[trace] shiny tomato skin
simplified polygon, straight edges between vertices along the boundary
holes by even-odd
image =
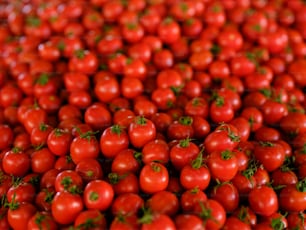
[[[142,168],[140,172],[139,179],[140,189],[147,194],[152,194],[163,190],[167,188],[169,181],[169,174],[167,169],[163,164],[153,162],[146,165]]]
[[[269,216],[276,212],[278,210],[279,206],[277,195],[273,189],[265,185],[254,188],[251,191],[248,198],[250,206],[253,211],[259,215],[264,216]]]

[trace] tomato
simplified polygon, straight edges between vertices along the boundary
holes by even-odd
[[[132,193],[133,193],[137,194],[139,191],[139,184],[138,179],[136,175],[132,173],[124,173],[120,174],[116,173],[110,173],[109,172],[108,177],[109,182],[112,186],[115,194]]]
[[[212,132],[206,137],[203,143],[205,148],[206,153],[211,153],[215,151],[219,151],[228,150],[230,151],[237,147],[240,141],[240,137],[238,135],[238,131],[236,127],[232,125],[226,124],[222,124],[219,126]]]
[[[130,142],[134,147],[138,148],[142,147],[148,142],[154,139],[156,135],[156,128],[154,124],[151,120],[138,116],[140,117],[136,117],[134,121],[129,125],[128,129],[128,133],[130,141]]]
[[[157,29],[158,36],[159,36],[163,43],[170,44],[174,42],[179,38],[181,33],[179,24],[174,20],[170,18],[164,18],[166,19],[162,20]]]
[[[99,101],[107,103],[114,99],[120,96],[120,87],[118,81],[115,77],[111,75],[112,76],[106,76],[103,78],[98,80],[94,87],[94,90],[95,94]]]
[[[185,190],[182,194],[180,201],[180,205],[183,211],[186,212],[190,212],[194,210],[194,208],[198,202],[205,202],[207,199],[207,195],[201,190],[199,190],[196,186],[195,188],[187,190]]]
[[[197,188],[201,190],[205,190],[208,186],[210,182],[211,176],[211,171],[206,166],[202,164],[203,159],[202,152],[200,152],[196,158],[189,164],[185,165],[180,172],[180,182],[182,186],[186,189],[188,189]]]
[[[115,216],[115,217],[112,221],[110,225],[109,229],[114,230],[119,230],[124,229],[128,230],[137,229],[140,227],[140,223],[138,221],[138,216],[136,215],[128,215],[122,216],[124,215],[117,215],[119,216]]]
[[[135,173],[139,171],[140,167],[140,158],[141,154],[138,152],[132,149],[128,149],[130,148],[126,149],[125,149],[119,152],[113,160],[111,164],[111,171],[115,173]]]
[[[78,162],[75,167],[75,171],[79,174],[84,182],[87,183],[92,180],[101,179],[103,175],[103,171],[99,161],[95,159],[91,158],[87,159],[84,159]]]
[[[36,214],[31,217],[27,225],[27,228],[30,229],[37,230],[42,229],[40,230],[47,229],[54,230],[58,229],[58,225],[50,214],[46,212],[37,212]]]
[[[88,183],[85,187],[83,195],[84,203],[85,206],[90,209],[97,209],[101,211],[104,211],[110,207],[114,197],[114,191],[111,185],[105,181],[103,180],[93,180]]]
[[[198,217],[196,215],[190,214],[180,214],[175,217],[175,221],[176,229],[180,230],[187,229],[193,229],[204,230],[205,228],[203,225],[202,220]]]
[[[81,176],[75,171],[69,170],[65,170],[57,174],[54,184],[56,192],[63,191],[68,191],[72,192],[76,190],[76,191],[81,190],[83,186],[83,182]]]
[[[67,154],[69,150],[71,141],[72,141],[72,135],[64,130],[63,129],[55,128],[49,134],[47,140],[47,145],[50,151],[54,154],[58,156],[62,156]]]
[[[211,198],[221,203],[223,206],[226,212],[232,212],[238,208],[239,203],[240,199],[239,198],[239,194],[237,188],[231,183],[223,182],[225,183],[220,183],[218,184],[212,189],[211,194]]]
[[[234,109],[232,103],[231,103],[222,96],[217,95],[215,99],[213,101],[210,106],[209,113],[210,117],[212,120],[212,121],[216,123],[227,122],[231,121],[234,117]]]
[[[43,148],[33,152],[31,155],[31,168],[33,172],[38,173],[44,173],[51,169],[55,166],[55,161],[56,159],[54,154],[47,148]]]
[[[167,137],[171,140],[182,140],[188,138],[192,138],[194,134],[193,125],[192,127],[193,121],[193,120],[191,116],[181,116],[177,119],[179,120],[175,120],[168,126],[167,131]]]
[[[86,210],[81,212],[76,218],[74,222],[74,227],[80,229],[88,229],[88,228],[96,230],[98,229],[102,229],[106,228],[106,221],[105,216],[99,211],[94,209],[92,210]]]
[[[93,74],[98,68],[98,60],[95,54],[90,51],[86,50],[81,50],[81,49],[76,51],[69,61],[69,69],[71,72],[75,72],[74,71],[86,74]]]
[[[223,227],[223,229],[228,230],[226,229],[231,229],[235,230],[235,229],[239,230],[237,229],[246,230],[250,230],[251,228],[251,226],[249,224],[245,223],[237,217],[233,216],[231,216],[227,218]]]
[[[221,229],[223,226],[226,220],[226,214],[224,209],[222,205],[218,202],[212,199],[208,199],[205,202],[199,201],[194,208],[194,212],[202,219],[203,219],[205,228],[210,229]]]
[[[198,155],[200,151],[199,147],[195,144],[196,143],[191,142],[189,138],[181,140],[176,144],[170,148],[170,160],[173,166],[178,170],[182,170],[183,167],[191,163]]]
[[[88,108],[87,106],[84,116],[85,123],[89,125],[93,130],[101,129],[103,130],[109,126],[110,126],[112,121],[111,114],[109,110],[104,104],[100,103],[93,103],[95,104],[91,104]]]
[[[272,188],[265,185],[254,188],[251,191],[248,198],[249,203],[252,210],[259,215],[264,216],[269,216],[276,212],[278,209],[279,205],[277,196],[275,192]]]
[[[289,228],[299,228],[303,229],[304,228],[305,230],[305,214],[304,214],[300,212],[290,212],[287,217],[288,225]]]
[[[27,225],[29,221],[36,212],[36,209],[34,205],[30,203],[26,202],[20,203],[21,204],[17,203],[11,202],[13,203],[10,203],[11,208],[8,209],[7,216],[8,222],[10,226],[11,227],[17,230],[22,229]],[[15,203],[15,208],[14,206]]]
[[[7,201],[10,202],[16,202],[20,203],[22,202],[26,202],[30,203],[34,201],[35,195],[35,188],[32,184],[25,182],[15,182],[8,190],[6,194]]]
[[[31,164],[31,160],[29,155],[25,152],[17,148],[14,148],[11,150],[6,151],[2,159],[2,165],[3,171],[7,174],[19,177],[25,176],[28,172],[30,168]]]
[[[144,201],[138,194],[130,193],[124,193],[117,196],[112,203],[111,208],[112,213],[114,216],[121,215],[128,215],[137,214],[144,205]]]
[[[171,230],[177,229],[176,228],[174,222],[168,215],[162,214],[152,214],[148,212],[149,213],[145,213],[143,217],[141,217],[140,221],[142,230],[151,230],[163,227],[164,228]]]
[[[152,162],[152,163],[147,164],[141,169],[139,177],[139,181],[140,189],[144,192],[148,194],[152,194],[163,190],[167,188],[169,181],[169,174],[167,168],[163,165],[159,163]]]
[[[298,212],[304,210],[305,210],[305,194],[304,187],[305,179],[299,181],[295,184],[291,185],[287,185],[286,187],[281,190],[279,198],[280,206],[283,209],[289,211],[293,211]]]
[[[0,124],[0,132],[2,133],[0,141],[0,150],[3,150],[8,148],[12,145],[14,138],[14,134],[11,128],[7,125],[2,124],[1,126]]]
[[[179,201],[175,194],[171,192],[167,191],[161,191],[152,195],[146,202],[146,206],[154,213],[164,214],[170,216],[174,216],[179,210]]]
[[[238,163],[237,159],[234,154],[230,151],[229,150],[225,150],[223,151],[214,151],[212,152],[208,155],[207,164],[211,174],[212,178],[223,182],[225,181],[229,181],[234,178],[238,171]]]
[[[52,215],[56,222],[60,223],[61,224],[68,224],[73,223],[75,219],[83,209],[83,201],[81,196],[77,194],[73,194],[67,191],[60,191],[62,192],[57,192],[54,197],[51,206],[51,211]]]
[[[78,136],[73,139],[70,146],[70,154],[72,161],[76,164],[80,162],[81,160],[95,158],[99,155],[99,143],[98,141],[92,132],[85,132],[87,133],[82,133]]]
[[[282,165],[285,159],[285,155],[284,148],[280,145],[278,143],[266,142],[261,142],[261,144],[259,144],[255,145],[254,151],[254,155],[257,160],[262,164],[266,170],[270,172],[273,171],[278,168]]]

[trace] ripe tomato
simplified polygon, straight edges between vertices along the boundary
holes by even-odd
[[[101,211],[105,211],[106,210],[110,207],[114,197],[114,191],[111,185],[105,181],[103,180],[93,180],[88,183],[85,187],[83,195],[84,203],[85,206],[90,209],[96,209]]]
[[[305,210],[306,205],[305,198],[306,193],[305,192],[305,179],[304,179],[300,181],[299,181],[294,185],[288,185],[284,188],[282,189],[280,193],[279,200],[281,208],[287,211],[298,212]]]
[[[147,194],[152,194],[166,189],[168,185],[169,181],[169,174],[167,168],[163,165],[159,163],[152,162],[152,163],[147,164],[141,169],[139,177],[139,181],[140,189]]]
[[[26,227],[29,221],[36,212],[36,208],[33,204],[26,202],[20,203],[20,204],[11,202],[13,203],[10,203],[10,207],[7,212],[7,219],[10,226],[11,227],[14,229],[19,230],[24,229],[25,225]],[[17,208],[16,206],[17,204]]]
[[[205,228],[203,225],[201,218],[193,214],[180,214],[176,216],[174,221],[175,221],[176,228],[179,230],[189,229],[193,229],[204,230]]]
[[[81,196],[77,194],[73,194],[67,191],[60,191],[62,192],[57,192],[54,197],[51,206],[51,211],[52,215],[56,222],[60,223],[65,225],[73,223],[75,219],[83,209],[83,201]]]
[[[266,170],[270,172],[273,171],[278,168],[284,163],[285,157],[285,153],[284,149],[280,144],[271,142],[262,142],[259,144],[255,145],[254,151],[254,155],[257,160],[262,164]]]
[[[146,143],[152,140],[156,137],[156,128],[153,122],[150,120],[146,118],[138,116],[132,122],[129,126],[128,128],[128,132],[129,138],[131,143],[134,147],[139,148],[143,147]]]
[[[31,164],[31,160],[29,154],[17,148],[14,148],[11,150],[6,151],[2,159],[2,168],[5,173],[9,175],[14,175],[12,176],[20,177],[25,176],[28,172],[30,168]]]
[[[234,178],[238,171],[238,162],[236,157],[233,152],[232,152],[228,150],[223,150],[225,151],[214,151],[212,152],[208,155],[207,164],[212,177],[213,178],[222,182],[229,181]]]
[[[71,141],[72,141],[72,135],[64,130],[63,129],[55,128],[49,134],[47,140],[47,145],[50,151],[54,154],[58,156],[62,156],[67,154],[69,150]]]
[[[185,166],[191,163],[198,155],[200,151],[199,147],[198,147],[195,143],[191,142],[189,138],[181,140],[179,142],[170,148],[170,160],[173,166],[178,170],[180,170]]]
[[[42,229],[47,229],[54,230],[58,229],[58,225],[49,212],[38,212],[33,215],[28,222],[27,227],[29,229],[37,230]]]
[[[182,186],[186,189],[188,189],[197,188],[201,190],[205,190],[208,186],[210,182],[211,176],[211,172],[206,165],[203,165],[203,159],[202,152],[200,152],[196,158],[189,164],[185,165],[180,172],[180,182]]]
[[[151,230],[161,228],[165,228],[170,230],[174,230],[176,229],[175,225],[173,221],[168,215],[162,214],[156,213],[158,214],[152,214],[148,212],[143,215],[144,216],[140,218],[141,228],[143,230]]]
[[[114,216],[121,215],[130,215],[137,214],[144,205],[144,201],[138,194],[132,193],[122,193],[116,197],[112,203],[111,207],[111,211]]]
[[[276,212],[278,209],[279,205],[277,196],[273,188],[269,187],[266,185],[262,185],[251,190],[248,199],[251,209],[257,214],[261,216],[269,216]]]
[[[101,229],[105,229],[106,227],[106,220],[104,215],[99,211],[95,209],[91,210],[86,210],[81,212],[76,218],[74,222],[74,227],[77,228],[84,229],[89,228],[95,230]]]
[[[77,164],[81,161],[86,159],[90,159],[98,157],[99,153],[99,143],[95,136],[94,137],[94,133],[89,131],[90,132],[82,133],[73,139],[70,145],[70,154],[72,161],[76,164]]]
[[[215,151],[220,151],[227,150],[231,151],[239,145],[240,139],[237,128],[235,126],[228,124],[222,124],[219,126],[212,132],[206,137],[203,143],[205,148],[205,151],[209,154]]]
[[[220,183],[215,186],[212,190],[210,196],[211,194],[211,198],[221,203],[224,208],[226,212],[232,212],[238,208],[240,199],[239,194],[237,189],[232,183],[224,182],[225,183]]]
[[[205,229],[221,229],[223,226],[226,220],[226,213],[223,207],[219,202],[212,199],[207,199],[207,201],[201,202],[203,201],[199,201],[194,208],[194,211],[204,222]]]

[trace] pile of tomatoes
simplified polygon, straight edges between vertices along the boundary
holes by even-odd
[[[83,229],[140,229],[147,230],[166,229],[227,230],[306,229],[306,97],[306,3],[302,0],[53,0],[12,0],[0,3],[0,134],[0,229],[26,230]]]

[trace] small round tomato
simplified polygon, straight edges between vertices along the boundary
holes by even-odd
[[[180,170],[182,170],[184,166],[185,166],[191,163],[198,155],[200,151],[199,147],[198,147],[195,143],[191,142],[189,138],[181,140],[179,142],[170,148],[170,160],[175,169]]]
[[[153,162],[148,164],[147,164],[141,169],[139,177],[139,182],[141,190],[147,194],[152,194],[166,189],[168,185],[169,179],[169,174],[167,168],[163,165],[159,163]]]
[[[46,212],[38,212],[30,218],[26,228],[35,230],[44,229],[54,230],[58,229],[58,225],[50,213]]]
[[[208,155],[207,164],[212,177],[213,178],[222,182],[229,181],[234,178],[238,171],[238,162],[236,157],[233,152],[229,150],[225,150],[223,151],[214,151],[212,152]]]
[[[185,165],[180,172],[180,182],[183,188],[188,189],[196,188],[196,187],[202,190],[205,190],[208,186],[210,182],[211,177],[211,173],[208,168],[207,166],[202,163],[203,159],[202,152],[200,152],[196,158],[189,164]]]
[[[36,208],[33,204],[26,202],[24,202],[17,205],[17,208],[9,208],[7,212],[7,219],[9,224],[11,228],[18,230],[22,230],[28,223],[31,218],[36,212]],[[12,207],[18,203],[9,203],[13,206]]]
[[[190,229],[194,229],[203,230],[206,228],[203,226],[203,222],[202,219],[197,216],[193,214],[180,214],[175,217],[175,224],[177,229],[179,230]]]
[[[291,212],[299,212],[305,210],[306,204],[305,184],[305,179],[304,179],[300,181],[299,181],[295,184],[291,185],[287,185],[286,187],[282,189],[280,193],[279,198],[280,207],[285,210]]]
[[[51,212],[54,219],[57,223],[66,225],[72,223],[76,220],[75,219],[83,209],[83,201],[81,196],[77,194],[73,194],[67,191],[60,191],[62,192],[57,192],[54,197],[51,206]]]
[[[53,168],[55,164],[55,159],[56,161],[55,155],[47,148],[41,148],[41,149],[34,151],[31,155],[31,170],[36,173],[44,173]]]
[[[111,205],[111,211],[114,216],[121,215],[128,215],[137,214],[144,205],[144,200],[138,194],[132,193],[123,193],[116,196]]]
[[[73,139],[70,146],[70,154],[72,161],[76,164],[85,159],[89,159],[98,157],[100,151],[99,147],[99,143],[95,136],[94,137],[94,133],[89,131],[90,132],[82,133]]]
[[[195,206],[193,211],[204,221],[204,225],[206,229],[221,229],[223,226],[226,220],[226,213],[223,207],[218,201],[211,199],[207,199],[205,202],[199,201]]]
[[[69,150],[71,141],[72,141],[72,137],[71,133],[65,131],[65,130],[57,128],[54,128],[49,134],[47,140],[47,145],[50,151],[54,154],[58,156],[62,156],[67,154]]]
[[[11,150],[6,151],[2,159],[2,168],[3,170],[6,174],[15,176],[20,177],[25,176],[28,172],[30,168],[31,164],[31,160],[29,154],[17,148],[14,148]]]
[[[95,209],[91,210],[85,210],[79,213],[74,222],[74,227],[78,229],[84,229],[89,228],[93,230],[105,229],[106,227],[106,221],[105,216],[98,210]]]
[[[266,185],[262,185],[251,190],[251,191],[248,198],[249,203],[252,210],[259,215],[264,216],[269,216],[276,212],[277,211],[279,207],[278,200],[277,196],[274,190],[270,187]]]
[[[96,209],[102,211],[104,211],[110,207],[114,197],[114,191],[111,185],[107,182],[103,180],[93,180],[88,183],[85,187],[83,195],[84,201],[85,206],[90,209]]]
[[[278,168],[284,163],[285,157],[285,153],[284,149],[280,144],[271,142],[262,142],[259,144],[255,145],[254,151],[254,155],[257,160],[262,164],[263,164],[264,168],[269,172],[273,171]]]
[[[154,123],[150,120],[146,118],[138,116],[132,122],[129,126],[128,129],[128,133],[130,141],[130,142],[134,147],[139,148],[143,147],[146,143],[152,140],[156,137],[156,129]]]

